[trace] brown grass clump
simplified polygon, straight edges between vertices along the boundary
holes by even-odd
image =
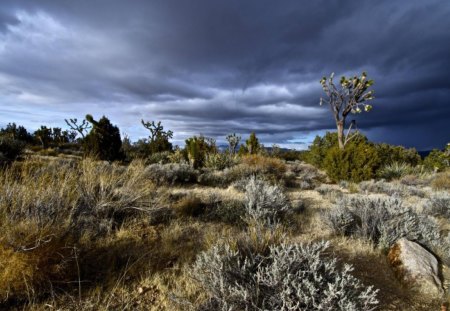
[[[434,190],[450,190],[450,170],[447,170],[447,171],[440,173],[438,173],[436,177],[433,180],[431,185]]]
[[[52,291],[66,283],[75,282],[85,268],[79,269],[84,259],[76,257],[91,253],[92,247],[98,247],[98,239],[108,233],[119,229],[128,218],[149,213],[158,207],[153,205],[154,186],[146,177],[145,167],[142,162],[134,162],[127,167],[89,160],[77,161],[54,161],[31,160],[21,163],[17,162],[0,173],[0,224],[2,231],[0,238],[0,300],[31,298]],[[121,249],[123,257],[131,247],[127,246]]]
[[[195,195],[193,194],[188,194],[187,196],[179,200],[174,206],[175,211],[178,216],[185,217],[197,217],[201,215],[204,211],[205,209],[205,204],[203,204],[201,199]]]
[[[77,272],[76,265],[76,254],[71,239],[62,232],[58,232],[58,229],[49,227],[43,228],[39,228],[36,224],[30,223],[19,223],[14,227],[9,229],[0,239],[0,301],[6,300],[10,297],[19,299],[32,297],[50,291],[53,286],[57,286],[65,282],[71,281],[76,279]]]
[[[242,158],[242,163],[263,173],[268,174],[272,174],[276,175],[285,173],[287,169],[285,162],[277,158],[266,157],[261,155],[249,155]]]

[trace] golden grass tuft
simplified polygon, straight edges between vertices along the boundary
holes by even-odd
[[[8,230],[0,239],[0,300],[7,300],[8,298],[21,299],[30,298],[43,293],[48,293],[54,285],[74,280],[77,273],[73,245],[70,237],[66,236],[63,232],[58,232],[58,229],[49,227],[41,228],[35,224],[31,223],[20,223]]]
[[[449,169],[444,172],[438,173],[434,179],[433,180],[431,185],[434,190],[450,190],[450,169]]]
[[[283,160],[277,158],[267,157],[260,155],[249,155],[242,157],[242,163],[252,168],[267,174],[281,174],[287,171],[287,167]]]

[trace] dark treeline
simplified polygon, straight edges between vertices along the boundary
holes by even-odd
[[[4,128],[0,128],[0,163],[8,163],[21,157],[26,150],[47,155],[56,155],[63,153],[109,161],[119,161],[127,163],[135,159],[143,159],[148,163],[186,162],[195,168],[210,166],[225,168],[239,157],[247,155],[260,155],[280,158],[289,161],[302,160],[326,171],[333,180],[350,180],[359,181],[379,177],[385,167],[391,165],[401,165],[411,168],[421,167],[429,171],[438,171],[449,167],[450,157],[450,147],[448,146],[442,150],[434,149],[424,160],[414,148],[406,148],[383,143],[379,144],[373,143],[360,133],[342,149],[339,144],[338,133],[327,133],[323,137],[317,136],[307,151],[283,150],[276,145],[266,149],[260,142],[255,133],[251,133],[248,139],[243,142],[241,137],[233,133],[226,136],[228,147],[224,152],[220,152],[215,139],[201,135],[186,139],[184,149],[174,145],[169,141],[173,138],[173,132],[164,128],[161,122],[140,120],[142,125],[148,132],[149,137],[133,142],[127,136],[121,137],[119,128],[104,116],[98,120],[87,114],[84,120],[66,119],[67,129],[43,125],[34,132],[28,132],[26,128],[11,122]]]

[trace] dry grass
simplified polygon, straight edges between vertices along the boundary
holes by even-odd
[[[439,173],[436,176],[433,180],[431,185],[434,190],[445,190],[450,191],[450,170],[447,170],[447,171]]]
[[[55,161],[49,162],[38,160],[14,164],[0,174],[0,224],[2,228],[0,239],[0,261],[3,268],[0,273],[0,300],[30,298],[50,291],[58,284],[74,281],[79,274],[75,249],[88,250],[94,243],[90,240],[119,228],[128,216],[151,210],[150,202],[154,187],[145,177],[145,168],[142,163],[136,162],[127,167],[123,167],[86,160],[80,162],[66,161]],[[83,239],[90,243],[83,243]]]
[[[380,289],[381,310],[439,310],[439,302],[418,295],[397,282],[385,259],[385,255],[368,242],[360,239],[333,236],[322,223],[321,214],[333,207],[333,198],[313,190],[289,189],[288,196],[293,207],[302,204],[303,209],[294,213],[289,221],[272,228],[264,228],[256,223],[245,226],[238,226],[219,217],[214,219],[206,217],[215,205],[230,202],[242,202],[245,194],[232,187],[226,189],[191,185],[183,187],[158,187],[151,180],[149,171],[143,162],[134,162],[127,166],[85,160],[37,158],[15,163],[0,174],[0,279],[0,309],[27,310],[185,310],[197,308],[207,297],[191,278],[189,272],[197,255],[221,240],[242,251],[264,253],[269,246],[285,242],[304,242],[330,240],[335,254],[342,261],[355,265],[355,275],[365,283]],[[256,173],[272,181],[281,181],[286,173],[314,175],[313,168],[292,167],[281,160],[259,156],[243,157],[241,164],[221,173],[227,181]],[[449,171],[437,174],[432,182],[435,189],[448,190]],[[342,190],[342,196],[350,196],[358,190],[353,183]],[[448,231],[448,221],[440,227]]]

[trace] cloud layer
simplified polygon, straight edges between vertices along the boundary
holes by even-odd
[[[302,148],[311,141],[314,134],[333,128],[334,124],[328,109],[317,104],[322,92],[318,81],[324,74],[356,74],[365,69],[375,81],[376,98],[373,112],[357,117],[360,129],[372,139],[425,149],[443,146],[449,139],[450,101],[450,3],[446,1],[312,1],[285,1],[281,3],[266,0],[238,1],[199,0],[192,2],[177,0],[128,2],[116,0],[74,1],[45,1],[5,0],[0,5],[0,126],[13,121],[35,129],[41,124],[64,126],[64,118],[81,117],[88,112],[99,118],[103,113],[135,139],[146,134],[139,126],[140,119],[159,120],[175,132],[175,140],[180,143],[188,136],[201,133],[222,140],[227,133],[236,132],[246,135],[255,130],[265,143]]]

